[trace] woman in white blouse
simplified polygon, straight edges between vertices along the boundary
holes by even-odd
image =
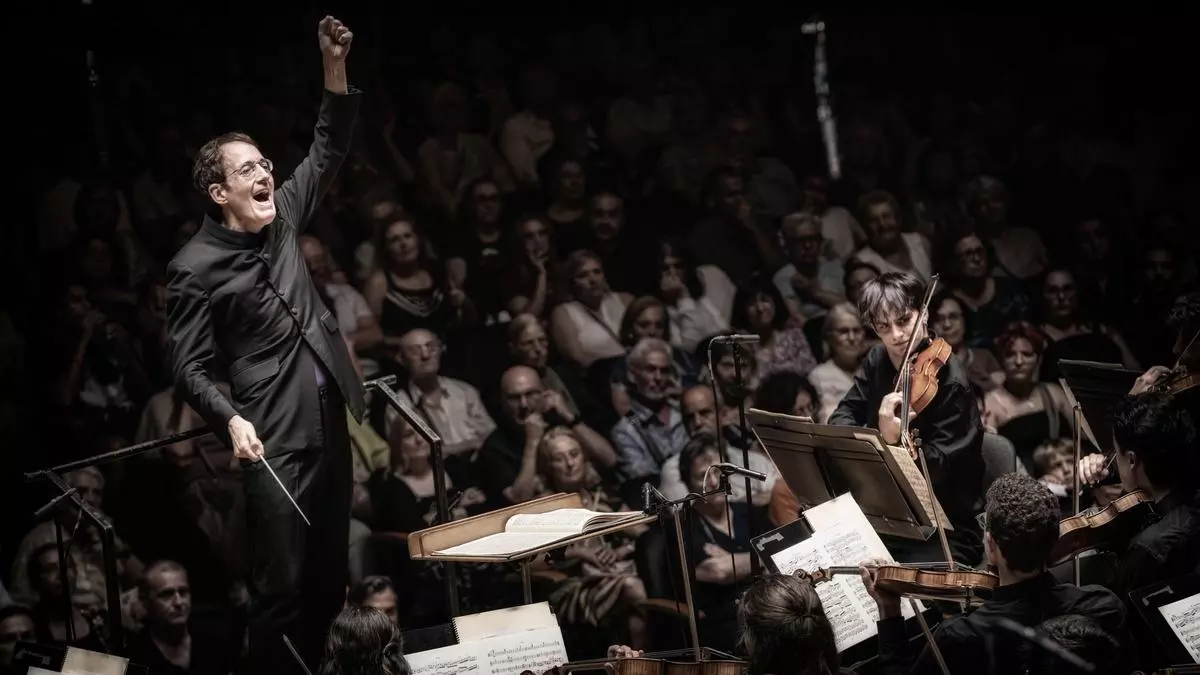
[[[831,415],[853,383],[853,378],[865,349],[863,328],[857,310],[850,303],[841,303],[831,308],[824,326],[826,353],[830,354],[830,358],[814,368],[808,375],[809,381],[817,391],[820,404],[816,419],[823,423]]]
[[[670,344],[690,353],[705,339],[729,330],[736,288],[726,274],[717,267],[710,265],[694,266],[681,242],[674,239],[661,241],[659,262],[660,280],[658,296],[667,308],[670,322]]]
[[[609,288],[601,261],[597,255],[588,250],[578,250],[568,256],[563,266],[564,296],[572,299],[555,307],[550,316],[551,335],[556,347],[565,358],[576,365],[586,369],[599,360],[624,356],[626,350],[618,337],[626,307],[633,298],[627,293],[615,293]]]

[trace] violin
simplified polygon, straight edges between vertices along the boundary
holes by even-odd
[[[960,566],[950,569],[938,569],[945,566],[944,562],[931,564],[881,565],[875,567],[876,587],[892,595],[935,601],[954,601],[977,605],[988,599],[999,584],[998,576],[989,572],[968,569]],[[829,580],[833,575],[842,574],[860,575],[859,567],[829,567],[809,574],[814,584]]]
[[[1200,384],[1200,372],[1193,371],[1189,372],[1188,367],[1182,363],[1185,357],[1200,336],[1200,330],[1197,331],[1180,354],[1170,372],[1161,377],[1159,381],[1152,386],[1152,390],[1166,393],[1175,394],[1190,390]]]
[[[1102,509],[1092,508],[1060,520],[1060,537],[1051,554],[1050,565],[1058,565],[1085,551],[1101,548],[1127,539],[1138,531],[1152,504],[1152,498],[1143,490],[1135,490],[1118,497]]]
[[[1153,387],[1153,391],[1163,392],[1171,394],[1178,394],[1189,390],[1200,384],[1200,372],[1190,372],[1182,367],[1177,367],[1158,381]]]
[[[594,672],[601,671],[614,675],[743,675],[749,664],[745,661],[730,659],[719,659],[698,661],[688,661],[682,660],[694,653],[692,649],[658,652],[630,658],[607,658],[579,661],[558,666],[545,672],[544,675],[565,675],[576,672]]]
[[[952,354],[952,349],[946,341],[939,337],[934,340],[914,357],[912,362],[909,389],[910,409],[919,415],[934,399],[938,392],[938,377],[941,369],[945,367]]]

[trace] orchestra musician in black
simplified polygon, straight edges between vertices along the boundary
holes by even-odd
[[[1141,394],[1129,395],[1119,401],[1113,412],[1113,463],[1124,493],[1141,489],[1152,501],[1151,522],[1132,537],[1117,559],[1115,577],[1111,587],[1125,602],[1130,603],[1130,592],[1185,575],[1200,572],[1200,451],[1200,435],[1197,430],[1196,410],[1181,396],[1169,392],[1149,391]],[[1140,621],[1133,632],[1137,647],[1140,668],[1149,670],[1169,665],[1161,660],[1164,649]],[[1112,470],[1092,460],[1103,456],[1093,455],[1085,458],[1083,480],[1090,484],[1107,478]]]
[[[982,518],[987,559],[1000,580],[991,597],[971,613],[944,620],[932,633],[932,639],[951,673],[1024,673],[1040,656],[1030,651],[1024,639],[997,626],[1002,618],[1024,627],[1036,627],[1046,620],[1065,615],[1080,615],[1091,619],[1106,633],[1126,645],[1128,636],[1125,607],[1112,591],[1098,586],[1078,586],[1058,582],[1047,570],[1047,561],[1059,537],[1060,510],[1057,498],[1042,484],[1025,474],[1011,473],[999,477],[988,489]],[[901,598],[875,586],[875,565],[887,561],[868,561],[859,569],[865,586],[876,602],[879,612],[879,672],[883,675],[933,675],[942,673],[931,647],[927,645],[916,655],[908,638],[901,612]]]
[[[957,357],[952,355],[938,374],[938,391],[932,402],[909,422],[919,433],[922,451],[928,464],[933,490],[954,529],[946,533],[954,560],[968,566],[978,564],[983,552],[981,535],[975,517],[983,486],[984,463],[981,451],[984,429],[966,370]],[[916,354],[929,344],[927,321],[918,321],[926,284],[914,274],[889,272],[865,283],[860,291],[859,310],[863,323],[873,329],[881,340],[864,355],[851,387],[828,420],[827,424],[878,428],[887,444],[900,445],[902,393],[895,391],[899,369],[913,332],[917,330]],[[926,546],[885,536],[885,542],[895,558],[901,562],[945,560],[935,541]]]
[[[177,384],[188,402],[242,462],[251,552],[249,625],[251,673],[299,672],[280,635],[288,635],[314,670],[329,626],[343,605],[348,565],[349,512],[352,476],[346,409],[360,420],[364,410],[364,392],[331,309],[323,303],[309,275],[298,241],[349,151],[361,93],[348,87],[345,63],[353,35],[340,21],[328,16],[318,24],[317,36],[323,58],[324,92],[312,146],[291,177],[276,189],[273,166],[250,136],[235,132],[218,136],[199,149],[193,170],[194,183],[212,202],[200,229],[168,265],[168,327],[170,355]],[[268,472],[268,463],[312,522],[309,527]],[[227,399],[214,382],[231,382],[231,396]]]

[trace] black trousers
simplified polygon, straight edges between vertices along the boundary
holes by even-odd
[[[348,548],[352,469],[345,403],[335,383],[320,388],[322,446],[289,452],[266,459],[312,523],[307,526],[261,462],[243,463],[251,566],[251,599],[247,617],[250,646],[250,671],[257,675],[302,673],[281,637],[287,634],[311,670],[316,673],[329,627],[344,605],[348,572]]]

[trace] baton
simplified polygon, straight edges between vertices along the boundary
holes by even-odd
[[[267,470],[278,485],[281,490],[291,503],[307,525],[311,526],[311,523],[298,504],[284,485],[265,458],[265,457],[259,459],[264,465]]]

